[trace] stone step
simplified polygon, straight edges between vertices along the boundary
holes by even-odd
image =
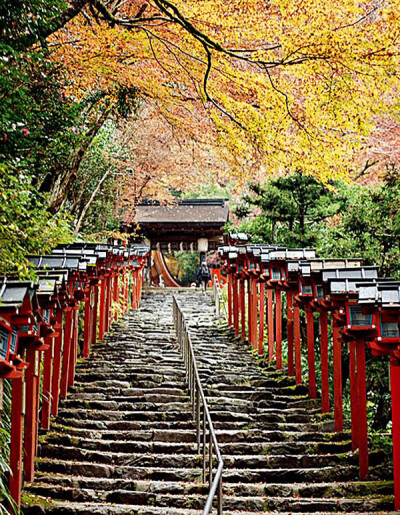
[[[286,483],[255,483],[251,484],[237,483],[223,484],[223,495],[236,495],[240,497],[247,496],[258,497],[264,495],[269,497],[326,498],[338,497],[343,498],[356,499],[386,497],[393,498],[393,481],[354,481],[350,482],[290,484]],[[66,475],[44,475],[38,472],[36,484],[56,486],[68,488],[109,491],[116,490],[128,490],[140,492],[161,493],[175,495],[192,495],[197,494],[201,495],[205,493],[205,486],[198,482],[147,481],[138,480],[133,482],[129,479],[85,477],[73,477]]]
[[[187,387],[184,383],[178,386],[165,388],[167,387],[162,386],[143,388],[131,388],[127,382],[127,386],[123,388],[108,386],[109,387],[90,384],[78,387],[76,386],[70,390],[70,394],[72,397],[77,394],[81,395],[90,394],[99,394],[115,396],[119,395],[123,396],[125,395],[129,396],[154,395],[187,395]]]
[[[185,414],[186,420],[182,420],[178,411],[170,417],[169,413],[141,412],[135,418],[135,412],[99,411],[79,410],[61,410],[57,419],[58,422],[70,427],[94,429],[118,429],[125,430],[157,428],[161,429],[172,428],[190,428],[195,427],[191,411]],[[295,422],[284,422],[279,416],[277,422],[266,422],[257,418],[253,419],[249,416],[235,416],[226,411],[213,414],[215,418],[213,424],[215,429],[232,430],[257,429],[265,431],[298,432],[302,433],[324,431],[333,432],[333,422],[311,422],[307,423]]]
[[[174,442],[157,441],[129,440],[125,439],[101,440],[97,438],[78,438],[77,436],[57,434],[50,434],[46,439],[46,443],[59,446],[67,447],[71,445],[80,449],[118,453],[154,453],[169,454],[173,453],[178,454],[197,454],[197,446],[194,433],[192,442],[172,441]],[[224,443],[220,442],[220,450],[223,455],[283,455],[327,453],[328,454],[349,452],[351,449],[351,441],[339,442],[274,442],[268,443],[263,441],[261,442],[248,442]],[[176,438],[179,438],[179,434],[175,434]]]
[[[39,499],[35,498],[30,503],[23,506],[24,515],[43,515],[43,513],[57,515],[150,515],[201,515],[203,510],[183,509],[158,507],[130,505],[128,504],[92,503],[66,502],[51,502],[46,498]],[[237,515],[227,513],[224,515]],[[38,504],[34,504],[35,500]],[[247,515],[242,513],[240,515]]]
[[[62,402],[63,407],[73,406],[74,402],[77,406],[81,403],[97,401],[111,401],[119,404],[128,402],[131,403],[154,403],[163,404],[176,402],[179,403],[190,402],[186,394],[183,390],[180,393],[175,390],[175,394],[167,393],[152,393],[144,394],[142,389],[142,395],[136,394],[131,394],[127,391],[125,396],[122,391],[117,394],[111,394],[96,392],[98,393],[85,392],[87,393],[79,393],[75,392]]]
[[[300,499],[296,497],[260,497],[223,495],[223,503],[225,510],[262,512],[269,511],[274,511],[279,509],[290,510],[295,512],[304,511],[305,507],[311,511],[325,511],[329,512],[346,511],[380,511],[393,509],[393,498],[385,496],[361,499],[333,498],[319,498],[313,497]],[[184,495],[137,490],[126,489],[100,490],[81,488],[71,488],[58,485],[53,485],[50,493],[52,498],[59,500],[74,500],[82,503],[93,502],[101,502],[108,503],[165,507],[173,507],[179,509],[203,509],[208,488],[203,488],[203,495],[185,493]],[[45,495],[49,493],[48,484],[40,484],[32,485],[31,490],[39,495]]]
[[[96,463],[108,464],[117,466],[124,465],[136,465],[142,467],[199,467],[201,463],[200,457],[196,454],[171,453],[143,454],[140,450],[137,454],[132,451],[120,452],[112,450],[108,452],[101,449],[83,448],[72,446],[56,445],[49,443],[42,447],[41,456],[56,459],[66,459],[85,460]],[[251,469],[268,468],[314,468],[350,464],[357,465],[358,457],[355,453],[331,454],[309,454],[305,455],[299,454],[259,454],[223,455],[225,469],[246,467]],[[381,455],[370,454],[370,463],[375,464],[381,460]]]
[[[156,466],[156,456],[147,457],[139,456],[126,459],[121,458],[112,462],[106,458],[101,463],[94,463],[90,461],[79,460],[71,454],[73,460],[59,459],[55,456],[38,458],[38,470],[43,472],[69,474],[76,476],[103,477],[176,481],[196,481],[200,479],[201,473],[200,468],[194,468],[201,465],[200,460],[186,458],[187,462],[180,460],[181,456],[175,457],[168,462],[170,466]],[[358,476],[358,466],[354,464],[336,464],[324,466],[320,463],[304,468],[295,467],[295,461],[291,462],[291,467],[256,468],[256,463],[237,460],[236,467],[242,468],[232,468],[228,466],[233,464],[232,458],[224,471],[224,483],[235,483],[239,482],[248,483],[281,482],[279,483],[340,481],[355,480]],[[390,472],[387,468],[371,467],[371,477],[381,479],[389,479]],[[255,468],[247,468],[250,463]],[[163,461],[159,459],[158,464]],[[254,459],[253,455],[250,459]]]
[[[40,456],[37,461],[37,481],[27,489],[34,496],[24,515],[48,514],[99,515],[201,515],[209,485],[201,485],[202,459],[197,453],[196,434],[182,360],[172,325],[172,296],[170,290],[145,292],[141,309],[120,321],[103,342],[95,345],[90,359],[78,364],[76,382],[63,403],[50,433],[40,437]],[[297,385],[285,370],[277,371],[272,363],[263,363],[253,357],[247,344],[238,341],[230,327],[216,325],[211,298],[192,291],[174,291],[187,314],[202,381],[225,465],[223,479],[224,515],[255,515],[259,513],[364,513],[381,513],[393,509],[393,485],[389,480],[392,472],[382,453],[370,453],[370,481],[359,482],[358,453],[351,452],[350,431],[334,432],[332,416],[321,415],[320,402],[308,399],[308,385]]]
[[[143,424],[139,424],[139,429],[125,430],[120,429],[115,431],[104,428],[93,429],[74,427],[70,427],[58,424],[53,424],[53,430],[64,436],[65,433],[91,439],[117,440],[121,439],[139,441],[191,442],[195,442],[196,437],[196,433],[194,429],[183,429],[169,428],[164,429],[157,427],[146,430],[142,428]],[[276,431],[265,431],[257,429],[237,430],[230,430],[216,429],[217,438],[220,443],[251,442],[279,443],[284,442],[314,442],[319,443],[342,442],[347,445],[350,440],[350,434],[345,432],[340,433],[302,432]]]
[[[176,410],[174,411],[171,410],[167,412],[154,410],[155,411],[144,411],[139,409],[137,410],[122,411],[117,410],[87,409],[64,409],[60,410],[59,417],[65,420],[71,419],[76,420],[88,420],[111,421],[187,421],[192,420],[192,413],[186,405],[186,409],[181,411]]]
[[[43,498],[42,504],[35,505],[31,505],[24,507],[24,515],[42,515],[46,513],[57,515],[63,514],[64,515],[200,515],[204,512],[202,510],[141,506],[109,504],[101,503],[97,504],[93,503],[72,503],[60,502],[51,504]],[[224,510],[224,515],[257,515],[258,512]],[[359,515],[360,511],[354,512],[334,511],[338,515]],[[307,506],[303,506],[305,511],[296,511],[299,515],[311,513],[307,510]],[[313,511],[313,515],[325,515],[326,511]],[[284,512],[279,510],[280,515],[291,515],[293,510]],[[362,512],[366,515],[373,515],[374,512]],[[46,505],[44,513],[43,503]],[[266,514],[269,512],[261,512]],[[386,512],[379,512],[382,514]]]
[[[145,373],[129,374],[125,372],[112,371],[113,380],[117,380],[124,381],[128,380],[132,383],[133,381],[137,386],[156,385],[166,383],[179,385],[178,378],[183,378],[183,374],[179,372],[175,374],[170,373],[146,374]],[[107,381],[107,377],[111,375],[109,371],[101,372],[91,371],[87,373],[81,373],[78,371],[76,378],[77,383],[93,383],[101,381]]]
[[[153,402],[131,398],[115,398],[112,400],[93,400],[89,396],[87,400],[71,397],[62,403],[62,408],[63,412],[74,408],[80,411],[121,411],[128,412],[134,408],[134,411],[164,411],[168,413],[172,411],[182,410],[183,411],[189,411],[191,408],[190,400],[186,397],[182,397],[173,402],[169,401],[162,402]]]
[[[77,419],[71,418],[67,419],[63,419],[61,415],[57,418],[57,422],[62,423],[64,427],[73,428],[77,428],[94,429],[126,431],[126,430],[157,429],[168,429],[166,430],[175,429],[194,429],[195,425],[193,421],[189,420],[185,421],[151,421],[123,420],[109,420]]]

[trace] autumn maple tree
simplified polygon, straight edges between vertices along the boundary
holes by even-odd
[[[350,0],[309,0],[295,3],[284,0],[58,0],[27,0],[0,5],[0,149],[5,177],[20,177],[21,195],[26,195],[26,187],[33,192],[20,224],[15,224],[16,241],[31,238],[32,227],[25,231],[27,217],[41,205],[41,220],[50,219],[56,229],[47,244],[56,242],[60,226],[71,225],[75,232],[117,228],[123,210],[125,218],[133,217],[137,202],[144,196],[168,200],[175,189],[181,190],[202,181],[206,169],[233,179],[239,190],[249,179],[257,181],[265,175],[281,175],[296,169],[325,182],[362,176],[372,168],[375,172],[397,156],[398,110],[399,0],[369,2]],[[19,220],[19,214],[5,209],[3,227],[9,227],[7,220]],[[39,230],[36,248],[41,248]]]
[[[397,110],[394,95],[397,83],[399,16],[398,1],[381,3],[313,0],[299,3],[284,1],[199,1],[190,0],[114,1],[71,2],[70,9],[75,6],[74,17],[49,40],[54,47],[53,58],[63,63],[69,78],[68,94],[82,98],[94,88],[105,91],[112,97],[115,86],[135,87],[141,99],[154,105],[174,124],[189,130],[207,115],[211,117],[210,137],[215,138],[219,146],[230,150],[233,167],[247,175],[253,171],[265,167],[272,171],[299,168],[324,180],[346,176],[354,171],[353,157],[364,148],[379,113]]]

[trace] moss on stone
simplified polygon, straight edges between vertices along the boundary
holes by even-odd
[[[76,446],[80,445],[79,444],[79,440],[80,441],[78,437],[74,436],[72,436],[71,435],[70,440],[71,445]]]
[[[41,506],[45,508],[51,508],[54,504],[52,501],[47,498],[35,495],[32,494],[27,492],[23,492],[22,497],[22,506],[32,506],[37,505]]]

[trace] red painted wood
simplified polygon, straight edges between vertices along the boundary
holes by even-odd
[[[92,315],[91,300],[92,292],[92,288],[90,285],[87,297],[85,301],[84,324],[84,331],[83,350],[82,355],[85,359],[89,357],[90,351],[91,335],[92,321],[91,319]]]
[[[99,319],[100,317],[99,324],[99,340],[102,341],[104,337],[105,328],[106,306],[106,297],[107,299],[106,291],[107,280],[104,276],[101,280],[100,289],[100,314]]]
[[[355,341],[349,342],[349,358],[350,380],[350,388],[351,410],[351,424],[352,446],[352,450],[356,450],[358,447],[358,405],[357,386],[356,363],[356,345]]]
[[[236,278],[237,284],[237,296],[238,304],[237,302],[238,310],[238,335],[242,334],[241,333],[241,324],[242,306],[241,287],[241,280],[238,278]]]
[[[34,475],[34,463],[36,452],[36,439],[38,412],[37,397],[38,399],[38,353],[33,347],[26,349],[26,356],[25,360],[29,365],[26,371],[26,401],[25,410],[24,451],[24,481],[33,481]]]
[[[78,342],[79,320],[79,309],[77,305],[73,311],[72,317],[73,323],[72,340],[70,348],[70,354],[68,372],[68,387],[72,387],[74,385],[75,373],[75,367],[77,358],[78,350]]]
[[[276,369],[281,370],[282,368],[282,298],[280,290],[275,290],[275,317],[276,339]]]
[[[306,308],[307,334],[308,365],[309,396],[309,397],[315,400],[317,395],[316,388],[316,381],[315,358],[315,348],[314,325],[314,316],[311,307],[307,305]]]
[[[58,335],[55,339],[54,346],[53,375],[52,373],[52,394],[51,413],[53,416],[57,416],[58,412],[60,385],[61,360],[63,340],[64,336],[63,311],[58,311],[56,315],[57,325],[60,327]]]
[[[334,317],[332,322],[333,338],[333,357],[334,379],[334,409],[335,431],[343,431],[343,399],[342,376],[341,344],[340,334],[338,324]]]
[[[110,326],[111,311],[112,295],[112,289],[113,279],[111,274],[106,277],[106,286],[105,290],[106,294],[105,303],[105,308],[104,327],[104,331],[105,333],[109,332]]]
[[[253,342],[252,335],[252,330],[253,326],[252,321],[252,282],[250,278],[247,281],[247,294],[248,292],[247,299],[248,303],[247,304],[248,317],[247,318],[247,326],[248,342],[251,343]]]
[[[142,267],[139,272],[138,291],[137,304],[138,308],[140,303],[142,291],[144,279],[144,270]]]
[[[295,372],[296,384],[301,384],[302,380],[301,354],[301,347],[300,324],[300,310],[298,304],[294,303],[293,309],[294,323],[294,339],[295,361]]]
[[[23,430],[23,422],[24,418],[23,413],[23,378],[19,378],[12,381],[12,393],[11,416],[11,431],[10,454],[10,464],[11,472],[9,482],[9,488],[12,499],[13,498],[17,505],[21,505],[22,475],[22,452]]]
[[[366,479],[368,476],[369,465],[368,448],[367,412],[366,381],[365,344],[363,340],[356,340],[356,354],[357,376],[358,417],[359,458],[360,470],[360,479]]]
[[[137,303],[138,308],[140,303],[144,277],[144,270],[142,269],[140,269],[138,273],[138,284]]]
[[[287,328],[288,350],[288,376],[294,376],[294,344],[293,309],[293,293],[289,290],[286,295],[287,295]]]
[[[119,302],[120,298],[119,279],[119,275],[118,273],[114,275],[113,294],[113,305],[114,303],[113,312],[113,321],[117,321],[119,316],[119,312],[120,306]]]
[[[140,271],[141,270],[137,269],[133,272],[133,284],[132,288],[134,292],[133,294],[134,296],[134,309],[137,309],[139,305],[139,299],[140,275]]]
[[[131,307],[133,310],[136,309],[135,301],[136,285],[136,270],[134,270],[132,271],[131,280],[131,293],[130,291],[131,297]]]
[[[233,322],[233,311],[232,304],[233,300],[232,291],[232,274],[229,274],[228,277],[228,325],[232,326]]]
[[[264,355],[264,335],[265,313],[265,283],[260,283],[260,296],[259,319],[259,326],[258,349],[258,353],[260,357]]]
[[[121,277],[121,291],[120,293],[122,302],[121,307],[123,313],[126,313],[126,275],[124,270]]]
[[[268,360],[271,361],[274,359],[274,318],[273,314],[274,310],[274,295],[273,290],[268,288],[267,291],[267,322],[268,344]]]
[[[395,498],[395,510],[400,511],[400,365],[399,361],[392,359],[390,365],[391,396],[392,408],[392,429],[393,453],[394,488]]]
[[[93,288],[94,304],[93,306],[92,319],[91,344],[92,345],[96,343],[97,339],[98,316],[98,305],[99,291],[99,287],[97,283]],[[126,303],[128,311],[129,310],[128,299],[127,297],[126,299]]]
[[[41,429],[48,430],[50,427],[51,402],[52,396],[52,368],[53,359],[52,359],[55,342],[54,343],[55,338],[46,338],[45,343],[49,345],[49,348],[43,352],[44,356],[43,361],[43,370],[42,393],[41,418]]]
[[[110,330],[111,326],[114,316],[113,307],[114,297],[115,279],[115,275],[113,275],[109,277],[109,286],[108,307],[108,313],[106,329],[108,333]]]
[[[60,396],[62,399],[66,398],[67,393],[68,381],[68,373],[70,358],[70,348],[72,344],[73,336],[72,332],[73,330],[73,312],[74,311],[70,310],[65,313],[64,343],[62,353],[62,367],[60,385]]]
[[[240,297],[241,319],[241,339],[244,340],[246,339],[246,319],[245,298],[245,281],[242,277],[240,280]]]
[[[126,279],[125,296],[125,312],[128,313],[130,309],[129,298],[129,291],[130,279],[130,275],[128,272],[126,275]]]
[[[252,346],[255,351],[258,345],[258,306],[259,302],[258,297],[258,286],[256,278],[252,278]]]
[[[36,419],[34,435],[35,440],[34,443],[34,448],[35,456],[36,458],[38,448],[39,428],[39,418],[40,396],[40,374],[41,368],[42,352],[38,352],[38,374],[35,378],[36,382],[37,382],[36,391]]]
[[[322,412],[325,413],[329,412],[330,408],[329,389],[329,372],[328,339],[328,314],[325,312],[321,312],[319,317],[320,329],[320,343],[321,365],[321,386],[322,408]]]
[[[236,277],[233,277],[232,287],[233,289],[233,318],[235,334],[239,336],[239,306],[238,285],[238,281]]]

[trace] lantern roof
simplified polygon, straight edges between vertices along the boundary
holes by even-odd
[[[400,282],[396,281],[391,278],[386,278],[384,279],[380,278],[379,281],[366,283],[361,283],[359,289],[359,304],[379,304],[383,307],[396,307],[400,306]]]
[[[331,279],[343,279],[354,280],[373,279],[377,279],[378,275],[379,267],[375,266],[367,266],[365,267],[346,267],[342,268],[326,269],[322,270],[322,280],[325,282]]]
[[[23,281],[11,280],[7,278],[3,278],[0,283],[0,308],[11,308],[9,307],[17,308],[21,307],[25,300],[27,295],[32,296],[36,288],[35,282],[30,281]]]
[[[54,255],[40,256],[28,256],[29,261],[37,268],[42,269],[47,269],[51,270],[56,269],[66,269],[71,270],[86,271],[88,262],[89,260],[85,257],[80,254],[52,254]]]
[[[247,242],[249,241],[249,237],[246,233],[242,232],[230,232],[229,235],[229,240],[232,241],[243,242]]]

